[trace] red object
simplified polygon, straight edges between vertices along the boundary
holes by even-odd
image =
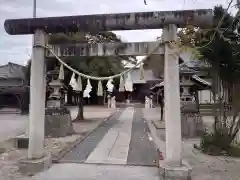
[[[164,160],[164,158],[162,152],[160,152],[160,160]]]

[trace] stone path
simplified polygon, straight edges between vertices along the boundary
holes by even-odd
[[[87,163],[95,163],[116,164],[126,164],[127,162],[128,152],[131,136],[131,131],[134,112],[134,108],[128,108],[123,112],[115,125],[111,128],[108,131],[103,138],[98,144],[97,146],[85,161]]]
[[[100,127],[89,136],[86,138],[69,153],[64,156],[63,161],[74,162],[82,163],[86,160],[89,155],[96,147],[98,143],[99,142],[100,142],[103,137],[111,127],[115,124],[116,124],[117,120],[119,117],[121,113],[121,111],[119,111],[113,115],[110,119],[104,122],[103,123]]]
[[[158,155],[151,138],[147,124],[141,116],[141,110],[133,107],[129,107],[123,110],[120,110],[108,120],[103,123],[100,127],[77,146],[62,159],[63,164],[55,164],[47,171],[43,173],[39,173],[36,177],[37,180],[44,180],[46,179],[51,180],[60,179],[64,180],[97,179],[99,180],[104,179],[111,179],[143,180],[141,179],[155,180],[159,179],[159,172],[157,167]]]
[[[157,164],[158,166],[158,154],[155,147],[154,143],[153,143],[147,123],[143,118],[141,109],[135,109],[134,120],[133,119],[132,130],[132,136],[129,149],[128,156],[128,164],[135,165],[135,164],[140,165],[144,165],[153,166]]]
[[[157,161],[157,153],[153,143],[150,136],[147,124],[141,117],[141,110],[139,109],[134,110],[134,107],[127,107],[123,112],[119,111],[94,132],[89,136],[81,143],[77,146],[69,153],[63,158],[64,162],[94,163],[97,164],[115,164],[142,165],[155,166]]]

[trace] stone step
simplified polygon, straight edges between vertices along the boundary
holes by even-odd
[[[163,121],[157,120],[153,120],[152,123],[155,127],[157,129],[165,129],[165,122]]]

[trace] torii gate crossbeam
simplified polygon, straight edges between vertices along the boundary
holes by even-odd
[[[199,9],[197,10],[169,11],[142,12],[123,13],[113,14],[82,15],[76,16],[49,17],[38,18],[18,19],[14,19],[6,20],[4,24],[5,29],[8,34],[13,35],[34,34],[35,30],[40,29],[47,33],[63,33],[84,31],[87,32],[112,31],[117,30],[122,30],[155,29],[159,29],[163,27],[168,24],[174,24],[180,28],[184,27],[189,24],[198,27],[207,28],[212,25],[212,9]]]

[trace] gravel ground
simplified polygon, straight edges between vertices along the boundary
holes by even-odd
[[[193,180],[239,180],[240,178],[240,173],[239,169],[240,165],[240,160],[239,158],[227,157],[222,157],[211,156],[204,154],[197,150],[193,148],[193,144],[195,144],[199,143],[199,139],[193,139],[195,140],[191,140],[185,141],[183,146],[184,150],[183,154],[188,163],[193,167]]]
[[[183,145],[183,159],[187,161],[192,167],[193,168],[192,175],[192,180],[239,180],[240,178],[240,169],[239,171],[240,163],[240,158],[227,157],[223,157],[211,156],[204,154],[197,150],[193,148],[194,143],[195,144],[199,144],[200,140],[201,139],[191,139],[187,140],[184,140]],[[144,117],[150,121],[156,120],[160,119],[160,109],[156,108],[152,109],[145,109],[143,110],[144,114]],[[156,134],[159,138],[157,139],[160,140],[161,144],[165,145],[164,138],[165,134],[165,130],[158,130]],[[165,147],[164,146],[161,150],[165,155],[164,151]],[[210,121],[206,121],[208,126]]]
[[[113,109],[100,108],[96,107],[92,108],[88,107],[86,110],[85,116],[86,120],[74,123],[73,124],[74,129],[76,133],[76,134],[69,136],[61,138],[46,138],[45,141],[45,148],[46,152],[50,152],[53,156],[57,156],[62,149],[68,146],[76,141],[76,139],[83,138],[87,135],[86,134],[94,129],[105,119],[110,115],[116,111]],[[3,180],[34,180],[34,178],[32,177],[27,177],[18,172],[18,160],[27,156],[27,150],[11,149],[6,152],[0,154],[0,179]],[[8,119],[6,118],[3,120],[13,121],[10,116],[4,115],[4,117],[8,117]],[[11,131],[11,136],[15,135],[20,134],[15,131]],[[74,109],[71,109],[72,113],[72,118],[74,118]],[[20,129],[24,130],[24,125],[22,125]],[[98,118],[97,113],[92,112],[100,112]],[[1,130],[5,128],[1,128],[0,131],[3,131]]]

